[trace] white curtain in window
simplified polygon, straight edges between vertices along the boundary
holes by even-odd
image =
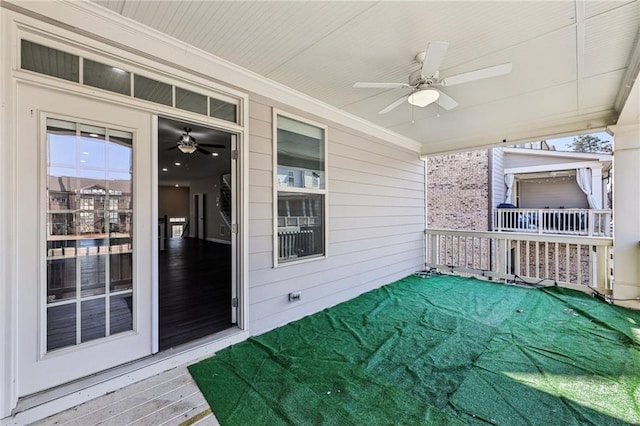
[[[601,209],[601,206],[598,205],[598,202],[592,193],[592,181],[591,170],[587,168],[580,168],[576,170],[576,177],[577,183],[581,190],[586,194],[588,203],[590,209]]]
[[[514,179],[514,175],[512,174],[505,174],[504,179],[506,187],[505,205],[506,204],[513,204],[512,200],[512,196]]]

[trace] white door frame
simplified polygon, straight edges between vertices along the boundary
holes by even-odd
[[[23,283],[18,289],[18,341],[19,361],[17,370],[18,396],[25,396],[151,354],[152,337],[151,332],[151,219],[149,209],[143,208],[151,202],[151,183],[150,166],[145,159],[151,156],[151,114],[122,106],[110,104],[21,83],[18,86],[18,133],[23,149],[18,150],[17,179],[22,194],[16,205],[18,215],[25,224],[32,224],[21,229],[17,250],[18,260],[18,280]],[[46,120],[49,117],[131,131],[133,135],[133,275],[133,331],[48,352],[46,348],[47,270],[45,257],[47,228],[45,207],[48,203],[46,189]],[[97,121],[104,118],[114,120],[109,122]]]
[[[31,17],[2,9],[4,15],[0,17],[3,21],[2,60],[3,66],[0,70],[0,84],[6,103],[0,112],[3,124],[0,130],[0,173],[2,177],[0,192],[6,202],[0,209],[0,242],[5,251],[0,261],[0,307],[4,326],[0,331],[0,370],[0,417],[8,416],[18,403],[18,383],[16,370],[21,358],[16,344],[18,337],[17,293],[23,282],[19,279],[17,248],[23,243],[23,236],[19,228],[21,219],[15,204],[21,193],[15,177],[19,161],[21,144],[17,137],[18,127],[16,111],[18,82],[31,82],[37,86],[92,99],[107,104],[124,105],[138,111],[179,117],[192,121],[200,121],[237,135],[239,152],[237,180],[237,235],[237,287],[239,302],[238,329],[193,350],[163,357],[161,362],[150,360],[148,366],[137,367],[125,376],[110,379],[75,394],[71,406],[162,371],[167,368],[204,356],[248,337],[248,241],[249,173],[248,163],[249,99],[247,94],[223,85],[202,74],[193,74],[186,70],[174,68],[168,63],[161,64],[162,73],[161,80],[171,80],[186,87],[213,93],[221,93],[239,100],[238,109],[238,124],[207,118],[165,106],[98,90],[75,83],[22,71],[19,65],[19,57],[16,47],[22,34],[28,33],[39,42],[75,53],[91,52],[92,59],[100,60],[98,56],[105,55],[103,60],[123,68],[132,67],[153,76],[159,63],[150,57],[141,58],[134,53],[112,46],[85,34],[73,33],[73,48],[65,41],[71,39],[70,31]],[[152,229],[151,249],[152,282],[157,282],[157,256],[152,256],[157,250],[157,227]],[[50,413],[61,410],[71,399],[55,399],[39,406],[38,413],[53,409]],[[157,221],[156,200],[152,200],[149,224]],[[155,142],[151,151],[151,168],[157,167],[157,151]],[[157,128],[153,128],[151,138],[157,138]],[[151,179],[157,179],[157,170],[152,170]],[[157,307],[157,294],[152,294],[153,303]],[[27,23],[26,27],[18,27],[18,23]],[[151,197],[158,196],[151,189]],[[27,410],[20,413],[26,416]]]

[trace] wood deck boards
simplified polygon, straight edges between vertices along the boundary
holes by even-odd
[[[149,426],[153,425],[182,426],[192,425],[211,426],[219,424],[201,393],[185,367],[179,367],[87,402],[42,420],[33,424],[38,426],[51,425],[79,426],[106,425],[122,426],[127,425]]]

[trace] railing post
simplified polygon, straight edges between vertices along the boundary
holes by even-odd
[[[497,217],[496,223],[497,221],[497,231],[502,231],[502,225],[503,227],[502,221],[502,217],[503,215],[501,210],[499,209],[495,210]]]
[[[590,209],[588,210],[587,225],[587,234],[588,236],[592,236],[594,235],[595,223],[596,215],[594,210]],[[598,219],[601,215],[597,215]]]
[[[537,222],[536,225],[539,234],[542,234],[544,230],[542,225],[543,225],[541,218],[542,218],[542,214],[543,210],[542,209],[538,209],[538,211],[536,221]]]
[[[609,247],[601,246],[595,246],[595,257],[596,257],[592,271],[592,275],[590,278],[591,285],[597,289],[600,294],[611,294],[609,287]]]
[[[505,274],[507,273],[506,269],[507,263],[506,264],[507,250],[507,240],[502,238],[497,239],[496,268],[497,273]]]

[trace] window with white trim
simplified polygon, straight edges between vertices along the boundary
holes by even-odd
[[[308,258],[323,257],[326,253],[326,240],[325,235],[326,223],[326,156],[327,150],[326,127],[306,122],[279,114],[275,114],[276,128],[275,145],[276,167],[275,176],[277,199],[277,235],[275,239],[276,264],[282,264]]]

